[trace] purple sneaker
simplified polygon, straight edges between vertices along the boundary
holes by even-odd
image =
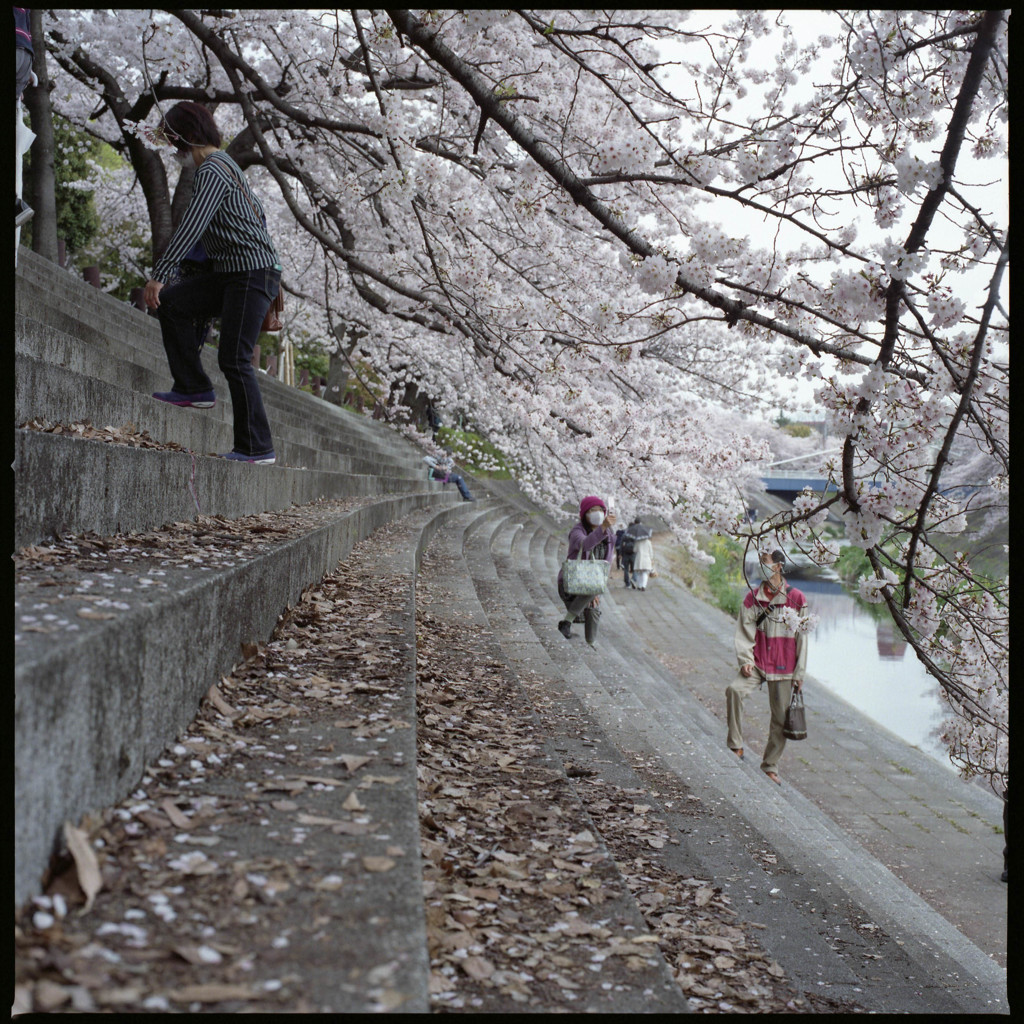
[[[181,407],[210,408],[215,405],[216,398],[214,390],[190,394],[185,394],[172,390],[168,392],[155,393],[151,396],[158,400]]]
[[[275,453],[271,451],[262,455],[249,455],[232,451],[219,456],[229,460],[250,463],[271,465],[275,463],[276,459]]]

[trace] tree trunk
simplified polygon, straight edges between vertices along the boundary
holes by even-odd
[[[354,325],[344,327],[336,326],[334,330],[339,342],[338,349],[331,351],[326,389],[326,399],[335,404],[342,405],[350,377],[349,370],[351,357],[360,340],[366,336],[367,331]]]
[[[58,256],[55,191],[54,153],[55,148],[50,97],[51,86],[46,67],[46,47],[42,29],[42,10],[33,8],[30,13],[30,20],[34,54],[33,69],[38,79],[37,87],[28,86],[24,94],[24,103],[29,112],[32,131],[37,135],[32,147],[31,174],[25,188],[26,200],[34,211],[32,226],[33,250],[48,260],[57,262]]]
[[[338,405],[342,405],[348,382],[347,362],[344,356],[338,352],[331,352],[329,359],[329,365],[325,396],[328,402]]]
[[[148,149],[133,137],[128,136],[127,141],[130,160],[138,176],[145,197],[151,226],[153,258],[154,265],[168,246],[173,235],[171,200],[169,185],[162,159],[158,153]]]

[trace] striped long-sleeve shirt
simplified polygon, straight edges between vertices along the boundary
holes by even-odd
[[[278,265],[278,257],[264,223],[262,205],[250,188],[240,168],[226,153],[219,151],[207,156],[195,173],[192,198],[167,249],[154,268],[153,276],[156,281],[166,282],[193,246],[201,240],[212,263],[212,270],[220,272],[236,272]]]
[[[34,53],[31,36],[29,9],[13,7],[15,28],[16,46],[27,50],[30,54]]]

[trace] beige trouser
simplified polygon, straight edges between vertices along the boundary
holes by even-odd
[[[783,730],[786,712],[792,697],[792,678],[785,678],[779,680],[767,681],[771,717],[767,742],[761,766],[764,772],[776,772],[779,760],[786,744]],[[742,727],[742,712],[744,700],[761,685],[761,677],[756,670],[749,678],[739,675],[726,689],[727,717],[728,728],[727,743],[730,748],[736,750],[743,748]]]

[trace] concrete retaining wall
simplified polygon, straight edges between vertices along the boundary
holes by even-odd
[[[167,570],[167,591],[151,601],[133,600],[133,607],[109,621],[84,621],[76,641],[61,643],[36,633],[19,638],[15,683],[15,901],[20,903],[35,893],[64,821],[78,821],[83,814],[121,800],[137,784],[145,765],[186,727],[211,684],[241,660],[241,643],[268,638],[283,611],[298,599],[303,589],[332,570],[357,541],[379,527],[411,511],[447,499],[430,493],[382,499],[341,515],[327,525],[246,560],[242,565],[189,579],[179,570]]]

